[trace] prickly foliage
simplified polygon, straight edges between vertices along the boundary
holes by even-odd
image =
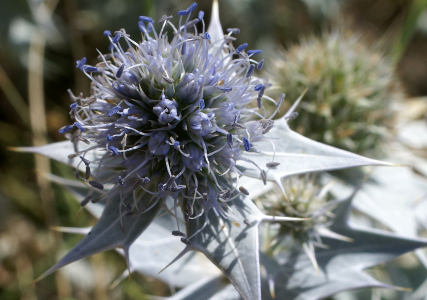
[[[301,226],[311,226],[302,245],[307,245],[303,258],[315,265],[316,257],[321,269],[327,262],[315,255],[313,240],[322,235],[345,244],[350,254],[354,230],[343,221],[337,221],[333,231],[324,231],[334,222],[309,222],[270,211],[261,211],[251,200],[251,194],[260,184],[270,188],[268,181],[276,182],[283,194],[288,188],[281,182],[285,176],[369,165],[389,165],[315,142],[292,131],[286,122],[294,117],[301,96],[282,118],[274,119],[284,101],[284,95],[275,100],[267,96],[269,82],[256,77],[255,69],[262,69],[263,61],[257,62],[252,58],[261,50],[246,50],[246,43],[235,48],[232,43],[239,30],[232,27],[225,36],[219,23],[218,6],[214,0],[213,22],[206,32],[202,12],[191,20],[197,4],[178,12],[179,20],[177,27],[164,15],[157,26],[150,17],[141,16],[138,25],[142,34],[142,42],[133,41],[125,30],[104,33],[110,42],[109,53],[99,55],[101,62],[92,67],[84,57],[76,65],[92,82],[91,94],[87,97],[70,95],[72,124],[59,129],[70,141],[19,150],[44,155],[72,166],[76,169],[74,174],[81,184],[51,177],[71,190],[85,206],[99,216],[99,221],[71,251],[44,275],[48,275],[59,267],[97,252],[118,247],[123,248],[131,270],[158,277],[175,286],[186,286],[189,280],[174,280],[172,274],[190,272],[198,266],[204,266],[207,260],[194,259],[202,254],[227,277],[244,299],[260,299],[263,294],[258,243],[261,222],[281,223],[291,221],[303,222]],[[161,262],[172,261],[164,273],[154,274],[153,269],[159,263],[148,268],[138,250],[151,241],[163,256]],[[210,282],[217,287],[224,288],[223,281],[209,278],[216,272],[196,270],[205,283],[190,287],[196,291]],[[280,285],[278,293],[307,292],[307,287],[292,287]],[[265,102],[273,103],[275,110],[271,115],[266,115]],[[153,237],[167,232],[167,242],[156,241]],[[414,242],[399,253],[421,246],[424,242]],[[346,220],[347,211],[336,214],[336,220]],[[324,282],[320,285],[331,294],[334,290]],[[173,38],[169,39],[166,28],[171,28]],[[325,252],[326,257],[333,257],[335,252]],[[314,217],[311,209],[309,214],[300,217]],[[385,257],[393,257],[397,252],[392,252]],[[359,276],[361,268],[353,271]],[[264,259],[264,267],[271,273]],[[171,247],[174,242],[182,247]],[[382,247],[377,254],[384,252]]]

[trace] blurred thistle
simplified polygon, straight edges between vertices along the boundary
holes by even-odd
[[[379,143],[392,135],[393,123],[393,116],[392,103],[403,96],[401,87],[394,74],[394,66],[390,60],[373,47],[368,47],[358,35],[346,33],[340,30],[335,30],[330,33],[325,33],[320,37],[313,36],[301,41],[300,45],[291,46],[288,51],[277,51],[271,60],[267,70],[271,75],[273,83],[280,92],[284,91],[289,99],[295,99],[304,89],[308,90],[300,107],[299,116],[290,125],[299,132],[317,141],[326,143],[339,148],[361,154],[377,154]]]
[[[300,222],[285,222],[273,224],[272,234],[269,234],[270,238],[266,240],[265,251],[271,255],[287,249],[290,247],[301,246],[317,270],[317,265],[315,257],[315,247],[327,248],[327,245],[323,244],[321,237],[323,236],[348,241],[352,240],[331,231],[328,228],[333,224],[335,216],[332,211],[336,206],[338,202],[334,200],[328,192],[335,182],[331,181],[322,187],[318,174],[310,174],[296,175],[282,180],[283,185],[287,193],[287,199],[279,190],[274,189],[257,199],[257,203],[267,215],[293,217],[306,219]],[[296,246],[294,242],[299,243]]]

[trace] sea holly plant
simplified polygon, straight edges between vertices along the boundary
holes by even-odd
[[[362,270],[391,260],[398,256],[407,252],[427,245],[427,239],[404,237],[380,230],[366,228],[358,225],[351,221],[350,217],[351,205],[354,197],[358,192],[358,188],[348,197],[337,201],[338,205],[333,211],[335,217],[330,226],[330,231],[353,240],[345,240],[331,236],[325,236],[322,241],[327,247],[321,248],[315,253],[319,269],[310,268],[311,261],[304,252],[297,245],[288,251],[283,251],[274,255],[262,254],[262,262],[268,272],[266,278],[274,280],[274,287],[270,289],[266,288],[263,292],[263,299],[271,299],[275,297],[279,299],[322,299],[341,291],[358,288],[368,287],[399,288],[388,285],[377,280]],[[266,283],[265,287],[270,286]]]
[[[395,64],[379,48],[366,45],[360,35],[339,29],[331,29],[331,33],[323,33],[321,37],[312,37],[301,40],[300,45],[277,51],[272,64],[267,64],[272,79],[278,90],[285,91],[291,98],[309,86],[309,91],[304,98],[304,102],[298,111],[300,115],[290,126],[311,138],[362,154],[370,153],[384,157],[388,160],[411,166],[417,172],[413,172],[408,168],[379,168],[360,189],[353,202],[353,208],[376,221],[373,226],[385,227],[407,237],[416,237],[425,217],[418,217],[424,213],[423,204],[426,193],[426,180],[418,175],[423,173],[424,160],[409,152],[405,145],[409,140],[416,141],[415,148],[419,147],[421,137],[425,136],[425,128],[414,126],[415,130],[406,130],[416,124],[409,120],[407,99],[401,102],[405,97],[393,71]],[[345,176],[345,184],[340,180],[332,187],[332,193],[339,198],[351,193],[365,174],[359,171],[340,173],[341,177]],[[421,249],[414,252],[425,269],[427,265],[425,252]],[[418,118],[423,113],[422,106],[417,111]]]
[[[271,235],[271,230],[261,231],[264,241],[260,247],[260,263],[262,267],[262,286],[261,295],[262,299],[293,299],[308,300],[323,299],[341,291],[372,287],[405,290],[379,281],[363,270],[368,268],[391,260],[404,253],[427,245],[427,239],[404,237],[380,230],[366,228],[359,226],[352,222],[350,216],[352,201],[359,191],[357,188],[349,197],[333,201],[336,207],[331,211],[334,215],[333,220],[329,225],[330,231],[336,233],[336,236],[328,235],[322,236],[323,247],[316,248],[316,257],[318,268],[314,268],[312,260],[307,254],[303,246],[299,243],[290,243],[285,251],[276,251],[270,247],[277,244],[277,235]],[[216,277],[202,279],[181,290],[169,299],[239,299],[235,292]],[[282,237],[291,237],[288,233]],[[346,241],[340,237],[347,237]],[[207,285],[214,287],[209,289]],[[298,177],[292,180],[297,181]]]
[[[267,96],[269,85],[267,80],[255,77],[265,62],[253,60],[262,50],[249,50],[247,43],[233,47],[234,35],[240,32],[233,27],[223,34],[219,20],[217,3],[214,1],[213,22],[206,32],[203,11],[196,13],[196,3],[179,12],[177,25],[171,22],[172,16],[164,16],[157,22],[147,16],[141,16],[138,25],[141,32],[141,41],[132,40],[124,29],[112,33],[108,30],[103,33],[110,42],[108,53],[99,53],[99,64],[89,65],[85,57],[77,61],[77,67],[93,82],[89,97],[76,96],[71,92],[71,124],[59,129],[69,140],[40,147],[24,148],[20,151],[37,153],[65,163],[76,168],[75,176],[87,189],[80,206],[102,204],[102,215],[89,233],[64,257],[41,277],[47,276],[62,266],[101,251],[117,248],[122,248],[129,264],[133,263],[131,246],[148,231],[152,224],[162,224],[184,249],[171,263],[194,251],[200,252],[224,273],[244,299],[261,299],[261,279],[258,249],[258,226],[263,222],[302,222],[304,218],[268,215],[260,210],[249,197],[252,190],[272,182],[278,184],[282,193],[287,194],[281,179],[292,175],[370,165],[389,165],[309,140],[289,129],[287,122],[296,116],[295,109],[302,95],[282,118],[274,119],[284,101],[284,94],[276,100]],[[273,113],[268,113],[264,106],[267,101],[275,106]],[[254,182],[255,177],[258,186],[246,186],[245,182]],[[173,222],[162,217],[164,213],[171,214]]]

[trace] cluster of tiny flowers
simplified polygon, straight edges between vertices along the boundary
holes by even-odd
[[[310,240],[316,246],[322,246],[319,231],[333,224],[334,215],[331,211],[336,205],[336,201],[329,201],[330,197],[328,192],[331,184],[328,184],[321,188],[316,175],[310,174],[305,174],[284,179],[283,184],[287,193],[287,200],[281,192],[273,192],[269,193],[260,199],[260,205],[267,214],[275,216],[282,216],[303,218],[303,221],[294,223],[284,222],[277,225],[276,232],[270,246],[274,248],[283,244],[290,235],[301,244]]]
[[[94,66],[86,65],[86,58],[77,61],[77,66],[92,82],[92,96],[85,98],[72,95],[71,115],[75,122],[60,129],[60,133],[76,130],[68,136],[75,144],[74,158],[79,155],[87,170],[83,179],[95,188],[103,189],[106,183],[115,184],[106,194],[97,198],[87,198],[82,204],[118,196],[129,217],[148,211],[169,196],[175,200],[174,213],[179,205],[187,222],[191,219],[206,215],[212,209],[216,215],[226,218],[233,218],[227,203],[248,190],[238,186],[239,171],[236,166],[236,160],[245,160],[240,153],[244,151],[256,151],[256,143],[265,140],[264,136],[273,126],[272,116],[266,117],[263,101],[267,99],[281,105],[263,94],[267,83],[253,76],[254,70],[262,68],[263,61],[256,62],[252,57],[261,50],[246,50],[247,43],[234,48],[232,42],[239,29],[231,28],[221,40],[213,42],[205,27],[202,10],[195,19],[189,18],[197,6],[194,2],[187,10],[179,11],[179,26],[175,27],[170,21],[173,16],[164,16],[157,22],[161,32],[156,31],[153,19],[142,15],[138,24],[142,34],[142,42],[134,42],[123,29],[112,34],[106,30],[104,34],[110,41],[110,52],[99,56],[101,62]],[[167,24],[173,31],[173,37],[170,42],[165,28]],[[91,161],[87,153],[97,153],[99,158]],[[90,146],[80,150],[81,141]],[[200,34],[196,26],[200,22],[203,28]],[[249,105],[252,101],[257,102],[259,107]],[[265,175],[264,170],[253,162],[256,166]],[[175,235],[185,235],[179,231],[175,231]]]

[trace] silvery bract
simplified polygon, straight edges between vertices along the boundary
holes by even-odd
[[[261,50],[251,50],[246,43],[235,48],[232,43],[239,30],[232,27],[224,36],[219,20],[217,3],[214,2],[212,21],[207,32],[201,11],[193,18],[197,4],[193,4],[187,9],[178,12],[179,21],[174,25],[171,21],[172,16],[164,16],[157,22],[143,15],[138,24],[142,34],[142,42],[136,42],[122,29],[114,33],[104,32],[110,42],[109,53],[99,55],[100,63],[94,66],[87,64],[85,57],[77,62],[77,66],[92,82],[91,96],[87,97],[71,95],[71,124],[60,129],[70,140],[35,148],[25,148],[20,150],[41,154],[76,167],[75,177],[82,182],[65,183],[80,197],[82,206],[93,207],[97,201],[102,212],[97,224],[71,251],[43,276],[47,275],[64,265],[98,252],[119,247],[123,249],[132,270],[137,270],[131,246],[138,238],[149,244],[150,238],[161,232],[170,231],[177,244],[184,248],[174,261],[193,250],[201,252],[227,276],[244,299],[261,299],[261,280],[258,247],[258,225],[264,221],[273,222],[298,221],[286,216],[269,216],[260,211],[248,196],[270,185],[269,181],[277,183],[283,193],[287,193],[281,182],[282,178],[291,175],[369,165],[389,165],[315,142],[291,131],[286,123],[296,115],[294,111],[301,97],[281,119],[273,120],[284,99],[284,95],[275,100],[267,96],[269,82],[254,76],[263,65],[263,60],[256,62],[253,57]],[[267,114],[263,104],[270,101],[276,108],[272,114]],[[192,259],[174,271],[191,271]],[[173,222],[157,216],[164,210],[173,215]],[[142,267],[142,271],[156,276],[153,271]],[[177,284],[182,286],[189,283],[184,280]],[[163,247],[171,247],[169,241]]]
[[[427,243],[426,239],[412,238],[407,238],[383,231],[359,226],[350,221],[350,213],[352,201],[357,192],[348,197],[337,201],[338,205],[333,211],[336,217],[330,229],[334,232],[353,240],[352,242],[342,240],[326,236],[322,238],[322,242],[329,247],[323,249],[319,247],[316,251],[316,257],[319,269],[313,268],[312,262],[300,245],[296,244],[287,250],[275,254],[267,253],[269,249],[264,247],[260,254],[260,260],[264,270],[262,278],[262,289],[261,298],[266,300],[279,299],[290,299],[307,300],[324,299],[338,292],[359,288],[377,287],[382,288],[398,288],[379,281],[362,270],[391,260],[404,253],[420,247],[425,247]],[[187,299],[194,299],[198,300],[207,299],[241,299],[231,288],[217,277],[211,277],[202,279],[189,285],[170,298],[170,300]],[[255,299],[250,297],[243,299]]]

